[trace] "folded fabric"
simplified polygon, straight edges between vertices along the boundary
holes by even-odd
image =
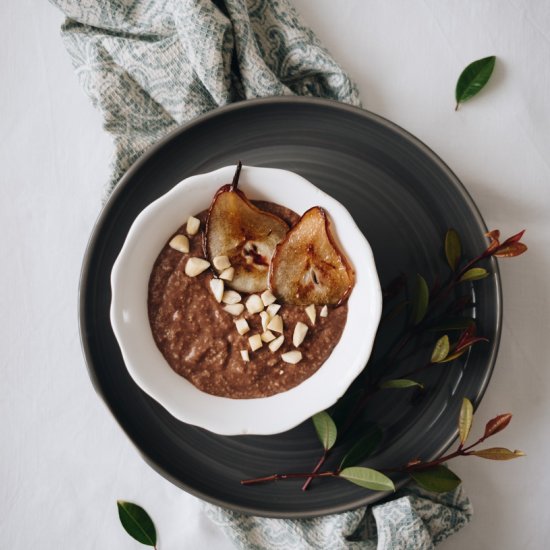
[[[149,147],[181,124],[219,106],[244,99],[291,94],[328,98],[360,106],[359,96],[355,85],[320,43],[312,31],[303,25],[287,0],[151,0],[52,0],[68,17],[62,28],[63,39],[83,88],[103,115],[105,128],[114,138],[115,152],[109,192],[129,166]],[[416,488],[398,493],[395,499],[373,507],[309,520],[288,520],[257,518],[209,506],[208,514],[241,549],[344,549],[371,548],[424,550],[453,533],[469,520],[472,509],[460,490],[450,495],[429,495]]]
[[[84,90],[102,113],[106,130],[114,137],[115,153],[109,191],[132,163],[150,146],[171,130],[205,112],[238,100],[279,95],[304,95],[328,98],[360,106],[359,94],[355,85],[320,43],[312,31],[301,23],[296,12],[286,0],[136,0],[128,3],[118,0],[52,0],[68,17],[62,28],[63,39]]]
[[[249,516],[207,504],[205,510],[208,517],[224,531],[238,549],[244,550],[430,550],[468,523],[472,515],[472,507],[461,486],[451,493],[439,494],[427,492],[414,485],[400,491],[389,500],[369,508],[362,508],[344,513],[303,520],[277,519]]]

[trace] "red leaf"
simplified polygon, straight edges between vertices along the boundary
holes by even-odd
[[[525,230],[523,230],[518,233],[512,236],[505,240],[502,244],[503,246],[506,245],[514,243],[519,242],[523,236],[525,232]]]
[[[511,421],[512,415],[511,413],[506,413],[497,416],[486,423],[484,438],[487,438],[505,429]]]
[[[463,347],[464,342],[471,338],[475,335],[476,329],[476,328],[475,324],[472,324],[463,331],[460,335],[455,348],[457,350],[462,347]]]
[[[488,232],[484,235],[487,237],[492,241],[494,240],[498,241],[500,237],[500,231],[498,230],[493,230]]]
[[[500,230],[492,230],[484,235],[489,238],[490,242],[489,247],[485,251],[482,256],[485,257],[489,256],[498,248],[500,244],[499,240],[500,236]]]
[[[519,242],[513,242],[509,245],[504,244],[498,247],[494,255],[496,257],[502,258],[519,256],[520,255],[527,251],[528,247],[524,244]]]
[[[479,342],[486,342],[490,341],[487,338],[483,337],[474,337],[462,342],[460,346],[457,345],[454,351],[456,353],[466,349]]]

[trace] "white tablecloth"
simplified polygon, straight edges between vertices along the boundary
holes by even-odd
[[[111,144],[101,127],[100,119],[81,90],[58,35],[62,16],[46,2],[18,0],[0,4],[0,164],[1,168],[0,241],[2,264],[0,271],[0,444],[0,546],[11,550],[76,548],[81,549],[138,548],[119,526],[115,502],[119,498],[140,502],[152,515],[158,527],[162,549],[191,548],[229,549],[230,545],[201,512],[201,503],[164,480],[144,463],[93,390],[84,365],[77,330],[77,288],[81,258],[100,205],[100,198],[107,176]],[[358,81],[365,107],[396,122],[426,142],[452,167],[472,194],[491,228],[500,228],[506,236],[527,227],[528,255],[501,263],[505,302],[503,339],[493,380],[476,417],[478,432],[486,419],[506,410],[515,414],[512,424],[494,443],[526,450],[527,458],[501,464],[472,458],[454,462],[475,507],[475,519],[461,533],[441,545],[442,549],[547,548],[550,525],[548,458],[550,454],[550,294],[548,290],[550,250],[550,4],[543,0],[524,2],[517,0],[453,1],[295,0],[296,7],[336,58]],[[455,80],[467,62],[493,53],[499,58],[493,79],[483,93],[455,113],[453,99]]]

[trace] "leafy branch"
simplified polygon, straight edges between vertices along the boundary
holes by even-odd
[[[406,328],[383,362],[380,374],[370,377],[355,397],[355,404],[344,420],[339,435],[336,424],[327,410],[319,413],[311,419],[323,447],[323,453],[311,472],[275,474],[240,481],[244,486],[285,479],[306,478],[301,490],[307,490],[313,479],[331,477],[342,478],[372,490],[390,490],[393,484],[385,474],[358,465],[374,451],[381,439],[381,431],[366,432],[348,449],[337,470],[321,471],[337,440],[353,428],[368,402],[377,392],[392,389],[424,389],[424,384],[414,379],[428,369],[455,361],[475,345],[489,340],[476,334],[475,320],[469,317],[450,317],[449,314],[461,313],[471,304],[469,297],[461,296],[455,299],[441,312],[441,308],[449,299],[453,291],[465,283],[470,283],[489,277],[489,271],[478,264],[491,257],[506,258],[520,255],[528,249],[521,241],[524,230],[500,243],[500,233],[497,229],[488,233],[489,245],[484,251],[469,260],[463,260],[462,246],[458,233],[451,228],[445,235],[444,244],[445,257],[451,272],[444,284],[439,284],[437,277],[431,288],[420,274],[416,275],[411,295],[383,316],[384,323],[403,311],[408,312]],[[464,447],[473,417],[473,408],[469,400],[464,399],[459,421],[460,444],[456,451],[429,462],[414,459],[403,467],[383,471],[390,472],[405,472],[422,486],[438,487],[452,490],[461,480],[442,464],[459,456],[475,456],[496,460],[505,460],[522,456],[523,452],[500,448],[474,450],[474,448],[509,423],[511,415],[500,415],[488,423],[484,436],[468,447]],[[393,371],[391,378],[387,373],[411,354],[407,351],[417,339],[431,333],[460,330],[458,337],[453,342],[447,333],[437,339],[427,362],[396,377]],[[404,291],[408,297],[406,276],[401,275],[384,290],[385,306]],[[499,430],[491,431],[488,427],[504,422]],[[364,371],[367,377],[373,365]],[[382,483],[383,489],[375,488]]]
[[[468,399],[464,397],[458,420],[459,430],[459,446],[455,451],[434,460],[425,462],[417,458],[410,461],[404,466],[380,471],[360,466],[352,466],[365,460],[377,447],[381,439],[379,431],[372,431],[357,441],[344,457],[337,469],[321,472],[292,473],[274,474],[240,481],[244,485],[252,485],[274,481],[301,478],[339,478],[374,491],[396,491],[393,482],[386,473],[405,473],[422,487],[433,492],[446,492],[454,490],[461,482],[460,478],[443,464],[457,457],[473,456],[493,460],[509,460],[526,455],[522,451],[496,447],[474,450],[479,445],[487,439],[506,428],[513,416],[509,413],[499,415],[488,422],[483,435],[469,446],[465,446],[473,421],[473,405]],[[322,412],[312,418],[320,440],[328,451],[336,440],[337,428],[335,424],[326,412]]]

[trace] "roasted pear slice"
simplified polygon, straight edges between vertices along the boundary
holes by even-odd
[[[219,256],[227,256],[234,273],[232,280],[226,282],[226,285],[240,292],[255,293],[264,291],[268,285],[267,281],[270,262],[276,246],[285,236],[289,229],[287,224],[277,216],[259,209],[250,202],[243,192],[237,188],[241,167],[240,161],[232,183],[220,188],[214,197],[207,218],[204,244],[205,254],[211,263]]]
[[[304,213],[300,220],[287,234],[285,239],[277,246],[271,262],[269,277],[269,284],[273,294],[286,303],[300,305],[323,305],[327,304],[334,305],[342,303],[348,296],[354,284],[354,272],[345,256],[336,243],[331,231],[331,223],[325,211],[320,207],[313,207]]]

